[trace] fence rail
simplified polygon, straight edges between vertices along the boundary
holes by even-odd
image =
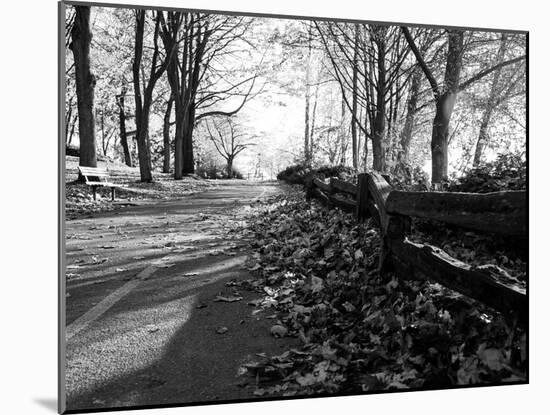
[[[441,249],[428,244],[413,243],[406,238],[411,229],[411,217],[425,218],[473,230],[521,238],[527,238],[527,195],[525,191],[507,191],[484,194],[439,192],[414,192],[396,191],[381,174],[373,172],[359,175],[357,185],[332,177],[328,183],[315,177],[306,191],[308,196],[316,198],[329,207],[338,207],[345,211],[354,213],[360,222],[370,217],[380,229],[383,241],[379,267],[383,274],[391,270],[404,279],[429,279],[481,302],[524,324],[527,322],[528,306],[526,291],[521,282],[494,265],[472,266],[450,256]]]

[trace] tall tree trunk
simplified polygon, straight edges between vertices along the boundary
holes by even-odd
[[[418,98],[422,74],[420,68],[415,68],[411,80],[411,84],[407,104],[407,109],[404,126],[400,138],[400,144],[403,152],[403,156],[402,160],[406,163],[410,163],[410,145],[414,128],[415,121],[415,117],[417,110]]]
[[[171,94],[169,99],[168,99],[165,113],[163,123],[163,173],[170,173],[170,146],[171,142],[170,137],[170,120],[174,99],[173,93]]]
[[[153,37],[154,47],[151,62],[150,75],[144,86],[143,95],[140,83],[141,67],[143,52],[144,30],[146,13],[145,10],[139,10],[136,15],[135,46],[133,68],[133,76],[135,97],[136,129],[136,139],[138,147],[138,154],[141,182],[149,182],[153,181],[150,143],[149,134],[149,123],[150,111],[153,100],[153,91],[156,83],[160,78],[166,69],[167,61],[165,61],[157,68],[157,64],[159,57],[158,41],[160,24],[160,12],[157,12]]]
[[[364,171],[367,171],[368,167],[368,155],[369,151],[368,149],[369,137],[365,131],[364,137],[363,148],[363,167]],[[369,112],[366,108],[364,116],[364,121],[366,127],[369,123]]]
[[[396,131],[398,118],[399,106],[401,98],[400,89],[400,83],[398,77],[393,85],[392,83],[392,88],[390,92],[392,95],[389,106],[389,117],[387,131],[387,135],[389,138],[387,146],[386,154],[390,154],[392,162],[395,162],[396,156],[395,152],[397,137]]]
[[[489,140],[488,129],[493,110],[493,107],[486,105],[483,115],[475,150],[473,162],[473,168],[478,167],[481,163],[482,155],[485,148]]]
[[[125,95],[127,91],[126,87],[124,84],[121,88],[121,91],[118,102],[119,110],[119,127],[120,141],[123,151],[125,163],[128,167],[133,167],[131,153],[128,145],[128,141],[126,127],[125,101]]]
[[[174,161],[174,179],[178,180],[183,178],[183,145],[184,127],[183,123],[184,115],[182,105],[176,100],[176,123],[175,138]]]
[[[95,136],[94,103],[94,90],[96,81],[94,76],[90,70],[90,47],[92,36],[90,29],[90,6],[75,6],[76,12],[73,27],[71,33],[72,40],[71,47],[73,53],[75,65],[76,88],[78,109],[80,148],[80,157],[79,164],[82,166],[97,167],[96,143]]]
[[[341,112],[340,121],[339,131],[338,133],[340,145],[340,160],[339,164],[343,166],[346,164],[346,154],[347,148],[346,135],[346,131],[345,114],[346,106],[344,96],[344,91],[342,90]]]
[[[305,111],[304,134],[304,160],[306,165],[310,165],[310,157],[309,153],[310,147],[310,139],[309,135],[310,131],[309,115],[310,109],[309,87],[306,83],[305,102]]]
[[[310,145],[310,124],[309,120],[310,114],[310,97],[311,67],[311,51],[312,47],[311,42],[311,32],[312,28],[310,24],[308,35],[308,50],[306,58],[305,85],[305,115],[304,138],[304,157],[306,166],[311,164]]]
[[[462,31],[449,31],[448,38],[448,49],[445,76],[445,83],[443,87],[444,92],[436,97],[436,112],[433,124],[431,145],[432,163],[432,183],[440,183],[448,178],[448,149],[449,127],[450,120],[457,96],[462,65],[463,42],[464,34]]]
[[[177,53],[173,53],[167,68],[168,78],[175,101],[176,125],[174,160],[174,179],[181,179],[184,174],[191,174],[195,172],[195,167],[193,145],[193,134],[195,123],[195,100],[200,80],[201,64],[206,45],[208,41],[207,28],[198,23],[194,14],[186,13],[180,16],[176,12],[173,16],[174,21],[181,17],[183,22],[182,50],[179,58]],[[163,40],[166,50],[171,50],[179,47],[178,39],[179,27],[173,27],[172,33],[163,33]]]
[[[352,88],[352,110],[351,123],[352,145],[352,159],[353,167],[357,172],[358,166],[358,148],[357,125],[356,125],[358,105],[358,70],[359,26],[358,24],[355,24],[354,46],[353,65]]]
[[[478,167],[481,162],[483,152],[489,141],[488,129],[493,112],[497,102],[499,88],[499,84],[502,72],[502,68],[497,68],[493,74],[490,90],[489,97],[485,105],[478,137],[474,154],[473,167]],[[497,64],[504,62],[505,55],[507,48],[507,35],[502,33],[499,49],[497,55]]]
[[[372,140],[373,146],[373,170],[384,172],[386,167],[385,158],[384,142],[386,133],[386,104],[385,100],[386,94],[386,68],[385,64],[386,48],[386,39],[387,27],[379,27],[376,31],[376,42],[378,50],[377,57],[377,66],[378,80],[376,90],[376,112],[374,122],[374,127]]]
[[[184,122],[183,146],[182,174],[193,174],[195,171],[194,157],[193,140],[193,136],[195,121],[195,116],[194,103],[191,103],[188,110],[186,118]]]
[[[140,84],[141,67],[141,63],[143,52],[144,28],[145,24],[145,10],[138,10],[136,16],[135,43],[133,69],[133,74],[135,101],[136,139],[138,150],[138,156],[140,172],[140,177],[142,182],[152,182],[151,163],[148,144],[148,128],[149,108],[147,108],[142,97],[142,92]]]
[[[145,117],[149,118],[149,109],[145,109],[142,111],[142,122],[141,127],[136,130],[136,137],[138,152],[138,156],[140,172],[140,177],[142,182],[150,182],[153,180],[152,175],[152,166],[150,152],[150,147],[148,125],[144,125],[145,123],[143,121]]]
[[[233,166],[233,157],[231,156],[230,155],[227,159],[227,167],[226,165],[227,176],[229,179],[232,178]]]
[[[314,98],[314,102],[312,111],[311,122],[311,126],[309,140],[309,153],[312,163],[314,158],[315,143],[314,138],[315,140],[315,131],[316,117],[318,101],[319,85],[320,80],[318,75],[317,82],[315,90]]]
[[[432,183],[440,183],[448,178],[448,143],[450,118],[456,101],[456,93],[447,92],[438,98],[436,102],[436,112],[433,124],[431,145],[432,165]]]
[[[100,119],[101,127],[101,132],[102,146],[103,156],[107,156],[108,146],[108,140],[106,140],[105,129],[104,111],[104,107],[102,105],[101,110],[101,115]]]
[[[65,134],[66,146],[70,144],[69,138],[69,133],[71,125],[72,117],[72,105],[73,97],[71,97],[67,106],[67,110],[65,118]]]
[[[71,123],[71,127],[69,133],[67,145],[69,145],[71,144],[74,133],[75,127],[77,122],[78,114],[75,114],[73,118]]]

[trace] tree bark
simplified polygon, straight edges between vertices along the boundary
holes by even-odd
[[[136,138],[138,150],[138,156],[141,181],[148,182],[152,182],[151,163],[148,142],[148,128],[149,110],[143,101],[140,80],[140,73],[143,50],[143,46],[145,19],[145,10],[138,10],[136,16],[135,43],[133,70],[133,75],[135,99]]]
[[[363,165],[364,171],[366,171],[368,167],[368,154],[369,152],[368,147],[369,137],[365,131],[364,137],[363,150]],[[366,127],[369,123],[369,111],[365,109],[365,118],[364,122]]]
[[[319,75],[317,78],[317,84],[315,90],[314,98],[314,102],[312,110],[311,120],[311,124],[309,140],[309,154],[311,159],[313,160],[314,156],[315,144],[314,140],[315,136],[314,132],[315,132],[316,119],[317,107],[318,103],[319,83]]]
[[[82,166],[93,167],[97,167],[96,143],[95,136],[94,103],[94,90],[96,81],[94,76],[90,70],[90,46],[92,38],[92,34],[90,30],[90,6],[75,6],[76,12],[73,27],[71,33],[72,40],[71,47],[73,53],[75,65],[76,88],[78,109],[80,147],[80,157],[79,164]]]
[[[121,93],[118,100],[119,112],[119,121],[120,141],[123,151],[125,164],[129,167],[133,167],[131,153],[128,145],[128,141],[126,129],[125,99],[125,95],[127,91],[125,84],[121,88]]]
[[[462,66],[462,60],[464,31],[449,31],[448,38],[448,47],[445,80],[442,93],[437,95],[436,100],[436,112],[433,124],[431,145],[432,161],[432,183],[440,183],[448,178],[448,150],[449,128],[450,119],[455,105],[459,87],[459,83]]]
[[[340,160],[339,164],[343,166],[346,164],[346,153],[347,149],[346,130],[347,126],[345,122],[345,112],[346,108],[344,90],[342,90],[341,112],[340,125],[338,130],[338,134],[340,145]]]
[[[70,145],[74,134],[75,127],[77,122],[78,114],[75,114],[73,118],[71,123],[71,127],[69,132],[67,145]]]
[[[170,120],[174,99],[173,95],[171,94],[169,99],[168,99],[165,113],[163,123],[163,173],[170,173],[170,147],[171,143],[170,134]]]
[[[201,71],[201,65],[210,34],[207,23],[201,23],[200,14],[173,12],[169,17],[168,26],[164,27],[161,35],[168,56],[170,51],[179,47],[179,36],[182,37],[181,56],[177,52],[172,53],[167,63],[168,78],[175,102],[176,124],[174,162],[174,179],[181,179],[184,174],[192,174],[195,170],[193,143],[193,136],[196,114],[196,96],[200,81]],[[183,26],[183,34],[178,32]]]
[[[386,41],[385,37],[387,32],[387,27],[380,27],[376,29],[375,40],[378,49],[377,58],[377,69],[378,77],[376,89],[376,112],[373,125],[372,143],[373,145],[373,169],[376,171],[384,172],[386,168],[385,158],[384,143],[386,132],[386,68],[385,64],[386,52]]]
[[[109,141],[110,140],[106,139],[105,128],[104,111],[104,108],[102,105],[101,110],[101,115],[100,119],[101,125],[101,132],[102,146],[103,156],[107,156]]]
[[[69,132],[71,127],[73,108],[72,104],[73,100],[73,99],[72,95],[67,104],[66,102],[67,113],[66,111],[65,122],[65,135],[66,145],[69,145],[72,138],[73,137],[69,137]]]
[[[144,86],[143,95],[140,83],[141,69],[141,64],[143,52],[144,29],[146,13],[145,10],[139,10],[136,15],[135,48],[133,67],[133,76],[135,97],[136,117],[136,139],[138,147],[138,154],[141,182],[151,182],[153,179],[149,135],[149,125],[150,111],[153,99],[153,91],[156,83],[166,69],[167,61],[165,61],[157,68],[159,53],[158,43],[160,19],[158,12],[155,21],[155,25],[153,39],[154,45],[149,78]]]
[[[191,103],[188,114],[186,122],[184,126],[183,147],[183,153],[182,174],[193,174],[195,171],[194,157],[193,140],[193,134],[195,122],[195,116],[194,103]]]
[[[401,133],[400,142],[403,153],[403,160],[406,164],[410,162],[410,145],[414,128],[415,121],[415,117],[417,110],[418,98],[421,81],[421,72],[419,68],[415,68],[411,80],[411,84],[409,92],[409,96],[407,102],[407,112],[403,129]]]
[[[174,179],[178,180],[182,178],[183,167],[183,111],[180,104],[176,100],[176,125],[175,138],[174,161]]]
[[[488,132],[489,128],[489,124],[492,116],[493,108],[492,106],[486,105],[485,109],[483,114],[475,150],[473,162],[473,168],[478,167],[481,163],[482,155],[484,150],[486,146],[489,141],[489,136]]]
[[[310,124],[309,120],[310,114],[310,97],[311,67],[311,53],[312,49],[311,40],[311,33],[312,27],[310,24],[308,32],[308,50],[306,58],[305,85],[305,111],[304,146],[304,158],[306,166],[311,164],[310,145]]]
[[[226,168],[227,174],[228,179],[232,178],[233,166],[233,157],[229,156],[227,159],[227,164]]]
[[[359,25],[355,23],[354,47],[353,64],[352,87],[352,110],[351,123],[352,145],[352,161],[353,167],[357,172],[358,166],[358,148],[357,125],[356,125],[358,105],[358,61]]]
[[[168,79],[174,99],[175,121],[174,152],[174,180],[182,179],[183,155],[184,116],[186,111],[186,104],[184,99],[186,80],[186,72],[182,71],[180,80],[179,70],[178,53],[173,53],[168,62],[167,71],[167,75]],[[187,19],[187,14],[182,15],[177,12],[173,14],[169,13],[168,28],[163,28],[162,37],[164,45],[165,51],[173,50],[178,47],[177,38],[181,26],[181,22],[185,19],[185,26],[182,42],[183,46],[182,59],[184,63],[183,68],[187,61],[187,51],[189,41]]]

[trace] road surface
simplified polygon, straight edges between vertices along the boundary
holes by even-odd
[[[248,248],[246,239],[240,239],[230,230],[243,221],[251,205],[280,191],[278,184],[228,181],[217,188],[178,200],[131,207],[66,222],[67,291],[66,298],[67,322],[66,379],[67,409],[82,409],[191,403],[220,400],[240,400],[252,397],[253,387],[242,385],[243,379],[236,375],[242,363],[254,359],[257,353],[278,354],[292,343],[294,339],[274,339],[269,330],[274,321],[267,311],[260,312],[246,303],[259,297],[258,293],[239,290],[230,281],[252,278],[244,266]],[[234,302],[217,302],[213,300],[220,294],[225,297],[242,296],[243,300]],[[223,327],[228,329],[223,335],[216,332]]]

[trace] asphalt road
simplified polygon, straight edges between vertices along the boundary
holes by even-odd
[[[203,193],[173,201],[129,207],[66,223],[66,246],[68,271],[66,306],[67,313],[66,388],[68,409],[86,409],[252,399],[253,385],[244,385],[237,373],[242,363],[254,359],[256,353],[278,354],[292,343],[294,339],[274,339],[269,332],[273,317],[246,304],[260,294],[238,290],[226,282],[252,278],[243,265],[249,248],[246,239],[239,239],[229,230],[243,220],[251,205],[280,191],[277,184],[231,181]],[[220,294],[225,296],[240,295],[244,300],[230,303],[213,301]],[[228,330],[223,335],[216,332],[222,326]]]

